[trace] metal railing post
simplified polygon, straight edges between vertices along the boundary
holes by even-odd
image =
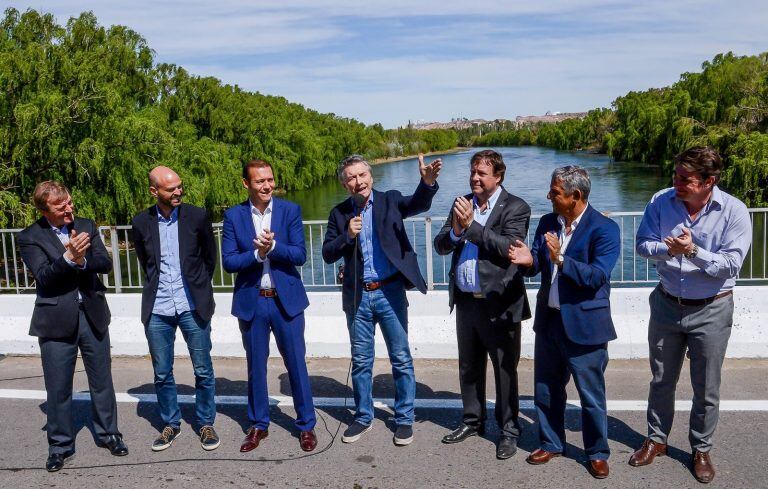
[[[431,225],[432,221],[431,217],[425,217],[425,252],[427,276],[427,290],[434,290],[434,273],[433,266],[432,243],[432,232]]]
[[[110,226],[110,241],[112,253],[113,271],[115,289],[115,293],[121,293],[122,283],[121,265],[120,264],[119,249],[118,234],[115,226]]]

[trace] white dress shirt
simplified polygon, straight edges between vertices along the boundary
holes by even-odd
[[[558,236],[561,245],[560,248],[560,254],[564,255],[574,233],[588,207],[588,203],[585,208],[581,213],[571,224],[570,232],[566,232],[566,221],[564,217],[559,214],[557,219],[561,229]],[[553,264],[552,279],[548,301],[548,306],[559,310],[560,306],[558,284],[558,275],[559,268],[556,263]]]
[[[255,234],[257,238],[264,230],[271,230],[271,225],[272,209],[273,201],[271,200],[263,213],[250,202],[251,214],[255,230]],[[260,282],[260,289],[269,289],[273,288],[273,282],[271,276],[270,263],[269,258],[262,259],[259,255],[258,248],[254,252],[257,261],[263,264],[263,271]],[[272,245],[266,256],[275,248],[276,242],[274,239]]]

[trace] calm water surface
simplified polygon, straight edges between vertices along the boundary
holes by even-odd
[[[592,182],[592,190],[589,201],[600,211],[642,211],[650,197],[659,189],[670,186],[669,179],[662,176],[660,169],[633,163],[614,163],[608,156],[574,152],[565,152],[535,147],[517,147],[513,148],[491,148],[501,153],[507,166],[504,188],[527,201],[535,214],[543,214],[551,211],[550,203],[546,198],[552,171],[556,168],[571,164],[583,166],[589,171]],[[443,168],[438,180],[440,187],[428,215],[447,216],[455,196],[469,193],[469,159],[473,153],[484,148],[473,148],[459,153],[442,156]],[[302,205],[304,220],[326,220],[332,207],[348,196],[339,182],[333,178],[312,189],[289,193],[284,197]],[[416,158],[373,166],[374,187],[379,190],[397,189],[406,194],[411,194],[419,181],[418,163]],[[427,158],[428,162],[435,158]]]

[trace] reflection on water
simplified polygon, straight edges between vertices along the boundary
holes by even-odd
[[[669,185],[668,179],[662,176],[659,168],[633,163],[616,163],[606,156],[577,152],[566,152],[534,147],[517,147],[513,148],[492,148],[501,153],[507,166],[504,185],[507,190],[527,201],[536,215],[552,211],[546,196],[549,186],[551,173],[555,168],[572,164],[583,166],[589,171],[592,181],[592,192],[589,200],[599,211],[642,211],[650,197],[658,190]],[[443,169],[439,178],[440,189],[434,199],[430,215],[446,216],[455,197],[469,192],[469,159],[474,152],[484,148],[473,149],[443,156]],[[286,193],[285,198],[301,204],[304,220],[325,220],[333,206],[348,196],[337,179],[330,179],[309,190]],[[419,179],[417,158],[373,166],[374,187],[380,190],[396,189],[406,194],[412,193]]]

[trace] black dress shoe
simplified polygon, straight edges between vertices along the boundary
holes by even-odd
[[[484,435],[484,426],[482,425],[476,427],[463,424],[456,429],[442,438],[442,442],[448,444],[458,443],[463,441],[472,436],[480,435]]]
[[[73,458],[75,453],[73,450],[67,452],[50,454],[47,459],[46,464],[46,470],[49,472],[55,472],[60,470],[64,467],[65,462]]]
[[[518,441],[516,437],[502,435],[499,439],[496,450],[496,457],[499,459],[507,459],[511,457],[516,453],[517,449],[517,441]]]
[[[100,446],[109,449],[112,455],[117,456],[124,456],[128,454],[128,449],[122,439],[121,435],[108,435],[107,439],[100,444]]]

